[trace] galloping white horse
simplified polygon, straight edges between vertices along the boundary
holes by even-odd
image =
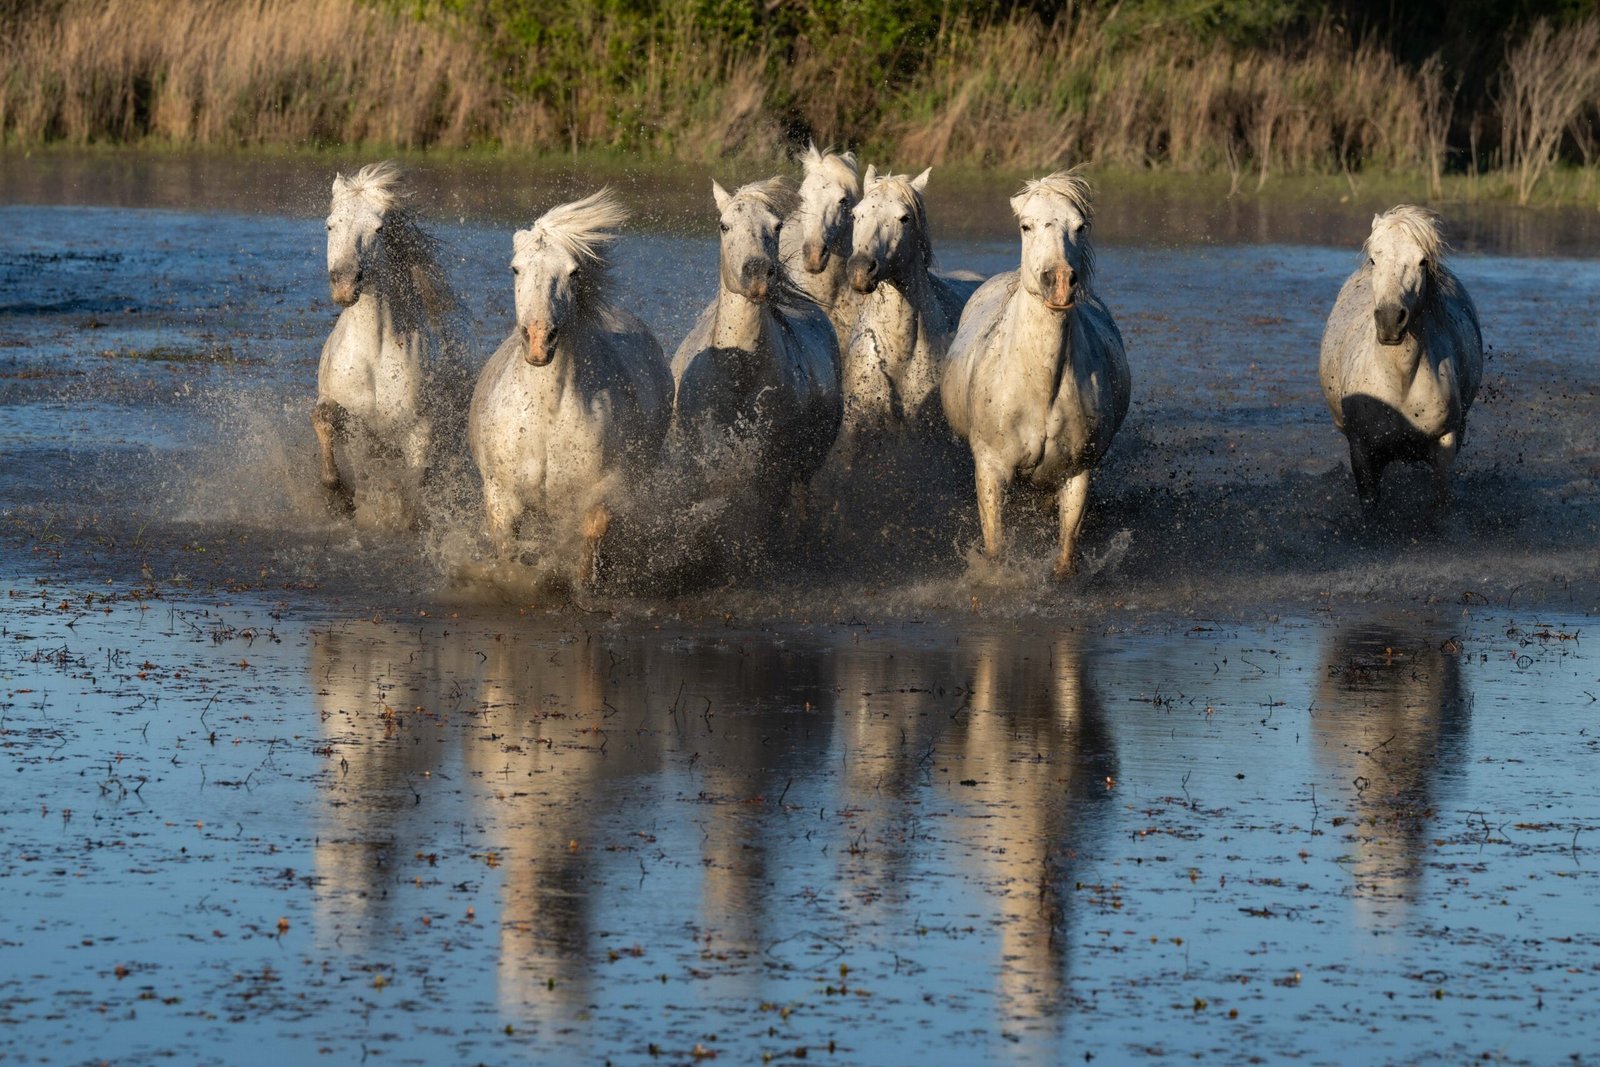
[[[472,397],[468,426],[469,445],[483,478],[487,531],[501,556],[512,555],[517,524],[527,510],[533,508],[558,527],[580,528],[583,542],[577,574],[580,585],[594,581],[599,542],[609,527],[617,497],[658,454],[671,417],[671,384],[661,346],[641,320],[609,303],[606,246],[629,215],[606,188],[588,197],[553,209],[513,237],[513,269],[517,325],[485,367]]]
[[[852,250],[853,212],[862,195],[854,153],[819,150],[813,142],[800,157],[804,172],[796,206],[788,218],[780,240],[783,261],[795,281],[823,308],[833,322],[842,352],[847,345],[863,298],[849,283],[846,265]]]
[[[1060,549],[1053,573],[1059,581],[1074,573],[1076,537],[1085,509],[1091,471],[1105,454],[1129,407],[1130,379],[1122,339],[1109,311],[1092,290],[1094,256],[1087,234],[1092,220],[1091,188],[1074,169],[1029,182],[1010,202],[1021,226],[1021,269],[994,276],[979,289],[965,309],[944,370],[942,404],[951,428],[971,445],[985,553],[993,559],[1002,547],[1002,507],[1008,486],[1017,475],[1059,494]]]
[[[1482,379],[1482,339],[1476,309],[1464,287],[1443,261],[1447,250],[1436,212],[1403,204],[1375,217],[1364,250],[1364,261],[1343,286],[1325,327],[1320,354],[1321,385],[1336,426],[1346,434],[1358,494],[1363,503],[1376,503],[1383,468],[1393,460],[1428,461],[1433,469],[1436,507],[1441,509],[1448,503],[1450,475],[1455,457],[1464,440],[1466,415]]]
[[[386,161],[361,168],[353,177],[335,176],[327,224],[327,259],[331,299],[344,308],[322,350],[318,374],[318,398],[310,417],[320,448],[321,482],[333,507],[346,513],[354,510],[357,490],[370,481],[378,459],[398,454],[404,470],[395,487],[400,513],[408,522],[416,519],[417,494],[432,457],[435,375],[450,340],[447,321],[457,302],[435,257],[435,243],[403,205],[406,195],[398,165]]]
[[[836,334],[825,313],[787,276],[779,255],[781,220],[777,200],[784,188],[780,178],[741,187],[731,195],[715,182],[712,189],[721,219],[719,291],[676,352],[672,362],[678,431],[703,467],[730,446],[746,455],[754,482],[748,486],[770,520],[775,518],[789,492],[804,490],[825,459],[837,436],[842,412]]]
[[[865,296],[844,355],[843,370],[845,405],[844,438],[897,425],[924,426],[937,418],[937,397],[944,360],[965,303],[977,287],[977,282],[935,274],[923,195],[932,169],[914,177],[881,174],[869,165],[864,176],[864,195],[854,211],[853,250],[846,268],[853,288]]]

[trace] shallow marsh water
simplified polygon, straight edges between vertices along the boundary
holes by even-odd
[[[1370,212],[1126,202],[1105,188],[1099,286],[1124,329],[1135,374],[1134,408],[1092,499],[1087,577],[1050,590],[1046,517],[1023,531],[1022,564],[991,570],[967,561],[976,528],[965,471],[925,457],[912,497],[837,490],[839,509],[738,584],[666,594],[631,587],[624,567],[584,606],[541,603],[461,580],[473,543],[472,503],[417,538],[350,530],[318,512],[304,411],[331,318],[321,271],[321,165],[108,159],[41,164],[5,157],[0,212],[0,590],[0,1047],[11,1061],[350,1062],[696,1061],[877,1063],[1150,1059],[1585,1062],[1599,1045],[1600,925],[1593,917],[1600,675],[1585,629],[1599,601],[1599,272],[1577,216],[1475,216],[1456,266],[1477,298],[1492,356],[1461,464],[1457,507],[1438,527],[1358,520],[1343,451],[1315,386],[1316,339]],[[715,284],[709,221],[691,226],[690,175],[660,183],[670,205],[620,246],[622,289],[671,350]],[[543,205],[537,189],[429,171],[429,195],[460,208],[440,227],[484,356],[509,324],[505,203]],[[931,206],[945,264],[996,271],[1014,255],[1003,199],[938,201]],[[1424,479],[1390,475],[1402,499]]]

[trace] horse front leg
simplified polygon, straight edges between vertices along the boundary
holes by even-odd
[[[990,560],[998,560],[1003,543],[1002,513],[1005,494],[1009,479],[1009,472],[1002,473],[1000,466],[980,460],[975,460],[975,477],[979,515],[985,554]]]
[[[1069,478],[1058,494],[1060,534],[1060,549],[1052,574],[1054,581],[1063,581],[1069,578],[1077,571],[1077,537],[1086,509],[1090,477],[1089,470],[1084,470]]]
[[[320,480],[331,509],[346,515],[354,511],[354,491],[340,473],[336,458],[335,445],[348,439],[350,416],[346,409],[332,400],[322,400],[315,405],[310,415],[310,420],[318,442],[321,468]]]
[[[1370,507],[1378,503],[1381,469],[1374,461],[1368,450],[1353,437],[1350,440],[1350,462],[1359,500],[1364,505]]]
[[[1459,448],[1459,436],[1454,432],[1444,434],[1436,443],[1431,458],[1434,486],[1434,505],[1436,513],[1441,514],[1447,509],[1451,496],[1451,484],[1454,464]]]
[[[485,530],[497,556],[507,560],[511,559],[514,546],[515,527],[521,511],[520,502],[492,479],[485,479],[484,486],[485,510]]]
[[[584,541],[578,574],[578,582],[585,587],[592,585],[596,579],[599,543],[608,531],[612,516],[608,508],[602,503],[596,503],[589,508],[585,514],[582,529]]]

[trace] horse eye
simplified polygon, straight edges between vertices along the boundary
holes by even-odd
[[[731,227],[726,222],[722,222],[720,228],[722,233],[726,233],[730,232]]]
[[[514,265],[510,268],[513,275],[520,275],[520,268]]]
[[[782,231],[783,225],[781,221],[776,223],[774,227],[774,233]]]
[[[1023,223],[1020,228],[1022,233],[1031,233],[1033,228],[1032,224]]]
[[[907,214],[903,214],[899,220],[902,224],[906,224],[910,222],[910,216]]]
[[[842,196],[838,202],[841,207],[848,205],[849,201],[849,196]]]
[[[1419,266],[1425,270],[1428,268],[1428,260],[1424,257],[1420,262]]]

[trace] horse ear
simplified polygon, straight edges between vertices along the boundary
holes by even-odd
[[[869,190],[876,184],[878,177],[875,165],[869,164],[863,176],[863,190]]]
[[[1022,208],[1026,201],[1027,193],[1019,193],[1010,199],[1009,203],[1014,215],[1020,218],[1020,213]]]
[[[732,197],[719,183],[713,180],[713,196],[719,211],[725,211],[732,198]]]
[[[931,166],[919,174],[911,183],[912,188],[919,194],[924,193],[931,175]]]
[[[804,158],[814,164],[820,164],[822,161],[822,156],[813,139],[808,141],[807,149],[804,154]]]
[[[1378,213],[1374,213],[1372,220],[1372,226],[1375,228],[1381,219],[1382,215]]]
[[[337,197],[347,191],[349,187],[348,179],[341,173],[336,173],[335,177],[332,184],[332,194]]]

